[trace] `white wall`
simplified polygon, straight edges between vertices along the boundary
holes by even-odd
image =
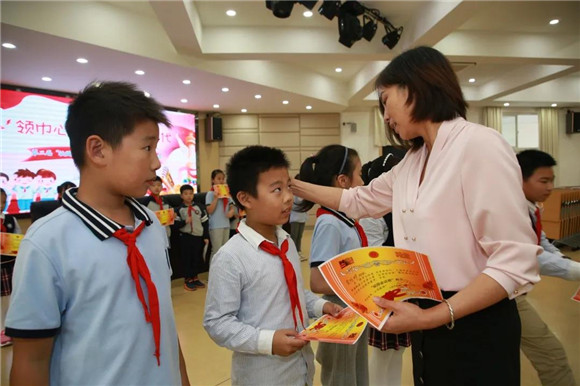
[[[358,152],[363,164],[376,158],[381,154],[381,148],[374,145],[373,123],[371,117],[371,111],[367,111],[363,112],[342,112],[340,119],[341,124],[340,128],[341,132],[341,144],[354,149]],[[356,132],[351,132],[351,125],[342,125],[346,122],[355,122],[357,127]]]
[[[559,118],[559,159],[557,159],[559,176],[557,176],[558,186],[580,186],[580,133],[570,134],[566,134],[566,109],[560,109],[558,114]]]

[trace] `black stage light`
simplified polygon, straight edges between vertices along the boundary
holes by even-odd
[[[291,14],[295,1],[284,1],[266,0],[266,7],[271,10],[276,17],[281,18],[288,18]]]
[[[370,42],[372,40],[376,33],[377,27],[377,23],[375,22],[369,17],[365,15],[364,17],[363,15],[363,21],[362,34],[363,38]]]
[[[365,7],[360,3],[358,1],[352,0],[348,0],[343,3],[341,7],[341,11],[344,11],[351,14],[351,15],[358,16],[363,15],[365,11]]]
[[[298,1],[299,3],[303,5],[310,10],[312,10],[316,4],[317,2],[317,0],[315,1]]]
[[[354,43],[362,38],[362,28],[359,19],[351,14],[341,10],[339,14],[338,28],[339,30],[339,42],[347,47],[351,47]]]
[[[324,0],[322,5],[319,7],[318,12],[329,20],[332,20],[338,13],[341,5],[340,1],[330,0]]]
[[[393,48],[398,42],[402,33],[403,29],[402,27],[398,27],[400,28],[390,30],[386,29],[387,33],[386,34],[382,39],[382,43],[388,47],[389,49],[393,49]]]

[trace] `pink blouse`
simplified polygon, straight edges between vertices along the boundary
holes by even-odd
[[[458,291],[464,288],[482,272],[497,281],[512,298],[528,291],[540,280],[536,257],[542,250],[536,243],[536,237],[530,224],[526,199],[523,193],[521,172],[513,150],[500,134],[493,130],[459,118],[451,121],[443,122],[439,129],[427,165],[423,182],[420,184],[420,176],[427,154],[426,146],[407,154],[403,160],[389,172],[375,179],[367,186],[345,190],[342,194],[339,210],[354,218],[382,216],[392,210],[395,243],[396,247],[418,251],[428,255],[440,288],[447,291]]]

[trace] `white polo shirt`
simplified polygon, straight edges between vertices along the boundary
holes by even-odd
[[[146,321],[127,262],[127,247],[119,240],[111,236],[121,226],[78,200],[75,187],[63,195],[63,206],[31,225],[21,244],[13,277],[13,290],[10,307],[6,321],[6,335],[20,338],[35,338],[54,337],[54,346],[51,359],[50,380],[51,385],[181,385],[178,343],[171,298],[171,270],[166,250],[167,244],[165,232],[153,213],[130,197],[125,201],[136,217],[136,226],[143,220],[147,225],[137,239],[137,246],[143,255],[158,293],[161,330],[159,367],[154,355],[155,347],[151,324]],[[141,279],[145,300],[148,296],[146,284]]]

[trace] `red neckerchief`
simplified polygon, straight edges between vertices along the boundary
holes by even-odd
[[[304,326],[303,316],[297,288],[297,278],[293,267],[286,255],[288,248],[288,241],[286,238],[281,245],[281,249],[272,243],[265,240],[259,245],[259,248],[273,255],[279,256],[283,264],[285,280],[287,285],[290,299],[291,309],[295,327],[297,330],[297,321],[295,311],[296,308],[298,308],[301,324]]]
[[[337,213],[327,209],[323,207],[321,207],[317,210],[316,217],[325,214],[329,214],[334,216],[338,218],[342,221],[355,228],[361,242],[361,247],[368,247],[368,240],[366,235],[362,227],[358,222],[347,217],[343,215],[345,219],[351,220],[352,224],[347,222],[342,218],[337,215]]]
[[[536,220],[535,229],[537,237],[537,242],[539,246],[541,242],[542,227],[540,210],[537,206],[536,208],[535,213]]]
[[[188,217],[190,220],[190,224],[191,232],[193,235],[193,222],[192,215],[193,207],[192,205],[188,205]]]
[[[153,197],[154,201],[159,205],[160,209],[160,210],[164,210],[162,198],[159,196],[153,195],[152,193],[151,197]]]
[[[5,221],[4,219],[0,219],[0,227],[1,232],[5,232],[6,234],[7,230],[7,229],[5,225]]]
[[[132,277],[135,283],[138,297],[143,307],[146,322],[151,323],[155,345],[155,356],[160,367],[160,321],[159,302],[156,287],[151,278],[150,272],[145,261],[143,256],[136,245],[136,239],[145,227],[145,222],[143,222],[130,234],[124,227],[114,232],[113,236],[123,242],[127,247],[128,251],[127,262],[129,266]],[[145,281],[148,293],[149,307],[145,301],[143,292],[139,276]]]

